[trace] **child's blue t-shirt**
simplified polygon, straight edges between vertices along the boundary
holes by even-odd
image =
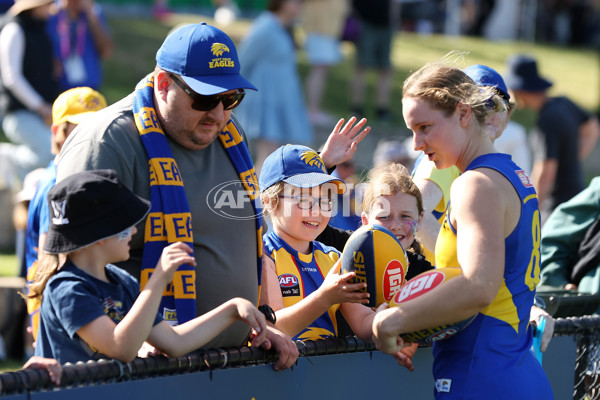
[[[43,293],[35,355],[56,359],[61,363],[94,360],[108,357],[98,352],[78,337],[76,332],[85,325],[104,315],[109,316],[115,323],[119,323],[129,311],[134,303],[139,293],[139,285],[135,278],[125,271],[115,266],[110,264],[105,267],[106,275],[110,282],[101,281],[78,268],[68,259],[56,275],[49,280]],[[162,320],[158,312],[153,325],[158,324]]]

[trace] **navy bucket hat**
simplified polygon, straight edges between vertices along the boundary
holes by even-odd
[[[552,86],[553,84],[539,75],[536,60],[530,56],[518,54],[508,59],[507,64],[507,71],[504,75],[504,79],[506,83],[511,90],[517,90],[533,92],[541,92]]]

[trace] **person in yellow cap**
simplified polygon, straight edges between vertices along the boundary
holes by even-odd
[[[108,106],[103,95],[88,87],[77,87],[64,92],[57,97],[52,106],[52,153],[58,155],[63,145],[76,126],[97,111]],[[25,258],[27,269],[27,277],[29,282],[35,273],[35,267],[38,257],[38,249],[43,248],[49,226],[50,214],[47,202],[47,194],[56,182],[56,164],[53,159],[46,169],[45,176],[40,179],[36,192],[29,205],[27,229],[25,243]],[[39,302],[34,300],[28,300],[28,312],[31,318],[32,330],[35,339],[37,331],[37,314],[39,307]]]

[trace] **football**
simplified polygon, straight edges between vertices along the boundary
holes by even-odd
[[[450,280],[462,274],[461,268],[440,268],[421,273],[408,281],[393,297],[389,303],[389,307],[397,307],[435,289]],[[399,335],[406,341],[422,344],[430,344],[437,341],[447,339],[453,336],[465,328],[475,319],[476,315],[462,321],[438,326],[409,333]]]
[[[365,282],[367,286],[365,290],[370,296],[368,307],[375,307],[385,302],[389,302],[404,283],[408,264],[405,252],[400,243],[392,232],[382,226],[370,224],[361,227],[354,232],[346,243],[342,255],[340,274],[348,272],[357,272],[351,283]]]

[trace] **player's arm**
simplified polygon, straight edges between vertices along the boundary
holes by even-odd
[[[432,213],[442,199],[443,197],[443,193],[439,186],[431,180],[425,179],[415,179],[414,181],[418,188],[420,189],[423,201],[424,215],[419,231],[417,233],[417,238],[430,252],[434,253],[435,249],[435,245],[441,225],[436,217]]]
[[[440,287],[398,307],[382,310],[374,317],[373,330],[376,343],[382,351],[392,353],[400,350],[397,341],[398,334],[428,328],[434,326],[463,320],[479,312],[493,301],[502,283],[504,268],[504,251],[506,200],[502,192],[507,186],[498,184],[498,179],[491,179],[490,175],[499,173],[492,171],[470,171],[456,180],[451,190],[452,212],[451,216],[457,229],[457,257],[463,273]]]

